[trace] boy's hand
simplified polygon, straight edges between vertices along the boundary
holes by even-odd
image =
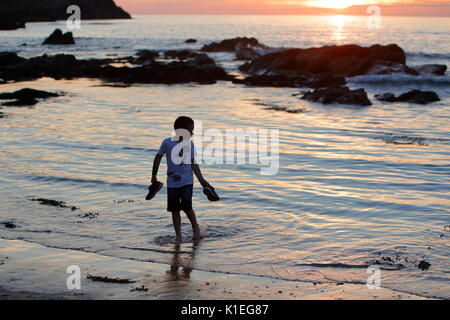
[[[201,184],[203,188],[210,187],[208,188],[213,188],[207,181],[203,179],[203,180],[200,181],[200,185]]]

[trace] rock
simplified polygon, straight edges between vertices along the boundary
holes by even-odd
[[[396,100],[396,96],[394,94],[390,93],[382,93],[384,94],[379,94],[375,95],[375,98],[380,101],[391,102],[395,102]]]
[[[375,95],[375,98],[380,101],[391,102],[407,102],[417,104],[428,104],[433,102],[440,101],[439,97],[436,93],[432,91],[427,91],[413,90],[402,94],[397,97],[391,93],[387,93]]]
[[[7,100],[17,99],[21,100],[35,98],[40,99],[44,99],[52,97],[57,97],[60,95],[58,94],[44,91],[27,88],[26,88],[10,93],[0,93],[0,99],[9,99]]]
[[[169,50],[164,53],[164,56],[168,58],[176,58],[182,60],[190,59],[202,56],[203,57],[207,57],[207,55],[202,53],[195,52],[190,50]]]
[[[355,105],[368,106],[372,104],[368,98],[367,94],[364,89],[351,90],[347,87],[337,86],[333,86],[335,87],[330,87],[316,90],[304,93],[301,98],[314,102],[318,102],[324,104],[330,104],[334,103],[338,104]]]
[[[159,57],[159,52],[154,51],[150,50],[139,50],[137,53],[138,59],[137,57],[137,62],[143,64],[141,63],[146,63],[154,61],[155,58]]]
[[[214,42],[210,44],[206,45],[201,48],[201,51],[212,52],[234,52],[238,46],[251,47],[262,47],[265,45],[260,44],[256,38],[239,37],[231,39],[227,39],[220,42]]]
[[[0,68],[0,78],[9,81],[15,81],[34,80],[43,77],[50,77],[55,79],[94,78],[101,79],[108,82],[112,82],[128,84],[137,83],[150,83],[173,84],[195,82],[201,84],[212,84],[219,80],[231,80],[224,69],[216,65],[214,61],[206,55],[196,53],[193,58],[181,61],[163,62],[152,61],[152,63],[138,66],[128,67],[129,66],[118,67],[109,65],[113,63],[122,62],[136,63],[136,59],[132,57],[124,58],[78,60],[72,55],[61,54],[52,56],[45,55],[28,59],[21,63]]]
[[[21,28],[25,28],[25,21],[21,19],[12,18],[6,15],[4,12],[0,11],[0,30],[15,30]],[[1,5],[0,8],[1,10]]]
[[[55,29],[53,33],[42,43],[45,45],[71,45],[75,44],[75,41],[74,41],[72,32],[67,32],[63,34],[63,32],[59,29]]]
[[[344,77],[339,75],[331,74],[320,74],[316,75],[312,75],[308,77],[304,84],[304,86],[314,88],[319,88],[331,86],[338,86],[345,85],[346,81]]]
[[[418,73],[423,74],[427,74],[440,76],[444,76],[447,70],[447,65],[431,64],[424,64],[426,65],[415,66],[414,68]]]
[[[10,222],[2,222],[2,223],[6,228],[10,228],[12,229],[17,227],[14,223]]]
[[[190,39],[185,40],[185,43],[189,43],[189,44],[193,43],[197,43],[197,40],[195,39],[190,38]]]
[[[257,58],[261,56],[264,51],[268,49],[268,47],[260,43],[256,38],[238,37],[239,38],[227,39],[220,42],[216,42],[206,45],[201,48],[201,51],[210,52],[235,52],[236,59],[241,60],[252,60]]]
[[[19,107],[32,106],[36,105],[39,101],[33,98],[30,98],[26,99],[19,99],[12,101],[6,102],[1,104],[2,106],[13,107]]]
[[[17,107],[26,106],[33,106],[40,102],[36,99],[46,99],[52,97],[56,97],[60,95],[54,93],[43,91],[26,88],[10,93],[0,93],[0,99],[7,100],[13,100],[15,101],[10,101],[2,104],[2,106],[19,106]]]
[[[9,20],[19,22],[19,27],[25,22],[36,22],[47,21],[66,20],[68,17],[67,8],[72,5],[77,5],[81,10],[83,20],[102,19],[131,19],[131,16],[121,8],[116,5],[113,0],[42,0],[38,1],[22,0],[16,0],[12,1],[0,1],[0,20],[2,25],[4,20],[3,17],[7,17]]]
[[[251,74],[266,75],[309,74],[315,74],[328,73],[346,76],[354,76],[366,74],[378,65],[392,65],[397,64],[404,65],[406,60],[404,51],[398,45],[393,44],[388,46],[375,45],[368,47],[363,47],[356,45],[332,46],[327,46],[318,48],[300,49],[289,49],[267,54],[257,58],[247,67],[247,72]]]
[[[337,75],[329,74],[307,75],[302,75],[289,74],[285,75],[280,75],[276,76],[266,75],[251,75],[246,78],[242,80],[235,80],[232,82],[256,86],[286,87],[303,87],[318,88],[330,86],[334,86],[345,85],[346,81],[344,77]]]
[[[431,91],[426,91],[412,90],[397,97],[396,101],[401,101],[413,103],[418,104],[426,104],[438,101],[440,101],[440,99],[436,93]]]
[[[12,52],[0,52],[0,68],[4,67],[5,66],[17,64],[22,62],[26,60],[26,59],[19,57],[16,53]]]
[[[366,74],[379,75],[404,74],[415,75],[415,76],[419,75],[418,71],[412,68],[407,66],[407,65],[394,62],[382,62],[375,64]]]
[[[424,270],[428,270],[430,268],[431,264],[428,262],[424,260],[422,260],[422,262],[421,260],[417,266],[419,269]]]
[[[236,46],[235,51],[236,59],[239,60],[253,60],[259,57],[260,55],[255,49],[255,47],[242,43],[238,43]]]

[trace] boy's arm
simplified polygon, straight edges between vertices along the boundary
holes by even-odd
[[[201,172],[199,165],[196,163],[194,157],[191,162],[191,166],[193,171],[199,182],[203,187],[211,187],[211,186],[204,178]]]
[[[160,164],[162,157],[162,155],[157,154],[154,159],[153,164],[152,174],[151,183],[153,184],[157,182],[157,174]]]

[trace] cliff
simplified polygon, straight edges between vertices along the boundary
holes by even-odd
[[[7,30],[22,27],[25,22],[64,20],[68,18],[67,9],[70,5],[76,5],[81,8],[81,20],[104,19],[131,19],[131,16],[121,8],[116,5],[113,0],[41,0],[37,1],[33,0],[0,0],[0,29]]]

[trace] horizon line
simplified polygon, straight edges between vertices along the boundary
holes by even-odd
[[[210,15],[219,16],[371,16],[368,14],[362,14],[354,13],[350,14],[342,13],[322,13],[310,14],[306,13],[302,14],[298,13],[276,13],[272,14],[268,13],[135,13],[130,13],[131,16],[194,16],[206,16]],[[440,17],[444,18],[446,17],[450,17],[450,13],[445,15],[430,15],[410,14],[406,15],[392,14],[384,14],[381,16],[398,17]]]

